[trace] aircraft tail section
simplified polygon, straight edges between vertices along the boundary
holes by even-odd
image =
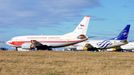
[[[83,19],[75,29],[73,32],[75,34],[81,34],[86,35],[87,31],[90,18],[89,16],[85,16]]]
[[[113,39],[120,40],[127,40],[129,32],[130,26],[131,25],[127,25],[120,33],[116,38]]]
[[[73,32],[66,34],[64,35],[73,36],[86,35],[87,31],[90,18],[89,16],[85,16],[83,19],[78,25]]]

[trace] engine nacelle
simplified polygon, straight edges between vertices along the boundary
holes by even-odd
[[[31,43],[24,43],[26,44],[21,44],[23,45],[19,48],[17,48],[17,51],[30,51],[30,47]]]
[[[24,49],[30,49],[31,43],[24,43],[26,44],[22,44],[21,48]]]

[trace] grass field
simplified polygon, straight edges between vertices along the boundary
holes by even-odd
[[[86,52],[69,52],[43,51],[37,51],[25,52],[7,51],[0,51],[0,75],[134,75],[134,53],[130,53],[108,52]]]

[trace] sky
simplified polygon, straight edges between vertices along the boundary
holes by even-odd
[[[134,0],[0,0],[0,40],[5,41],[10,40],[12,37],[16,36],[29,35],[43,35],[41,34],[48,35],[55,35],[60,34],[60,35],[73,31],[73,30],[79,23],[83,18],[83,17],[87,15],[91,17],[91,20],[89,24],[88,31],[87,35],[90,37],[90,36],[94,36],[95,37],[91,39],[105,39],[112,38],[118,35],[121,30],[128,24],[131,24],[130,34],[128,39],[130,40],[134,40],[134,34],[133,36],[134,28]]]

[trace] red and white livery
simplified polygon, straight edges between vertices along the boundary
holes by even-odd
[[[31,40],[35,40],[39,42],[44,45],[46,45],[52,48],[62,47],[71,45],[76,44],[80,42],[82,42],[86,40],[87,40],[87,36],[86,35],[87,31],[90,18],[89,16],[85,16],[78,26],[76,27],[74,31],[63,35],[35,35],[21,36],[17,36],[12,38],[11,40],[7,41],[7,44],[14,47],[19,48],[23,48],[25,46],[26,48],[26,45],[28,49],[29,48],[31,43]]]

